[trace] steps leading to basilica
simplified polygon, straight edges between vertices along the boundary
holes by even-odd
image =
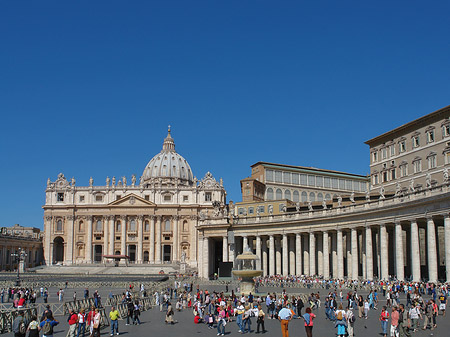
[[[120,266],[116,267],[112,266],[94,265],[85,265],[79,266],[80,265],[65,266],[46,266],[33,269],[36,274],[75,274],[98,275],[158,275],[162,271],[166,274],[176,273],[179,269],[178,265],[163,264],[161,265],[139,265]]]

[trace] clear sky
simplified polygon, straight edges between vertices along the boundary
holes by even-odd
[[[250,165],[262,161],[323,168],[362,174],[369,173],[368,148],[363,142],[402,124],[450,104],[450,6],[448,1],[231,1],[2,1],[0,5],[0,155],[1,161],[0,226],[10,226],[16,223],[42,227],[46,179],[56,180],[58,172],[63,172],[68,179],[75,177],[78,185],[86,186],[91,175],[95,185],[104,185],[106,176],[140,176],[148,161],[160,151],[170,123],[178,152],[188,160],[195,175],[200,179],[209,171],[218,179],[223,177],[229,200],[241,201],[239,180],[250,175]]]

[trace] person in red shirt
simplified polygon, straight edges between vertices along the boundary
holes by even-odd
[[[386,306],[383,306],[382,309],[379,319],[381,323],[383,335],[385,337],[387,337],[387,328],[389,317],[389,313],[387,310]]]
[[[68,337],[75,337],[75,334],[78,321],[78,315],[71,309],[69,309],[69,315],[68,319],[69,327]]]
[[[25,299],[23,296],[18,300],[17,304],[17,308],[23,308],[25,304]]]

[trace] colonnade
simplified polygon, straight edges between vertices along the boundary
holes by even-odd
[[[377,279],[387,279],[393,276],[400,280],[410,279],[417,282],[424,278],[436,282],[440,276],[450,282],[450,263],[444,275],[439,275],[439,268],[450,262],[450,218],[448,214],[434,216],[374,224],[365,223],[360,225],[327,227],[323,228],[310,226],[308,230],[276,233],[250,235],[235,231],[235,245],[228,244],[228,238],[204,238],[203,246],[204,256],[210,256],[211,240],[223,240],[222,258],[224,262],[233,262],[236,255],[248,249],[254,252],[259,258],[257,264],[263,271],[263,275],[304,275],[308,276],[319,275],[325,278]],[[213,267],[209,261],[203,261],[201,275],[206,277]],[[442,239],[438,241],[436,231],[442,234]]]

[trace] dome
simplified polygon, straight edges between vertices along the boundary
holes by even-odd
[[[179,154],[175,150],[175,146],[173,138],[171,136],[171,131],[169,126],[168,134],[164,141],[162,151],[153,157],[146,166],[143,173],[143,181],[145,182],[153,178],[177,178],[183,181],[187,181],[189,183],[193,183],[193,173],[187,161]]]

